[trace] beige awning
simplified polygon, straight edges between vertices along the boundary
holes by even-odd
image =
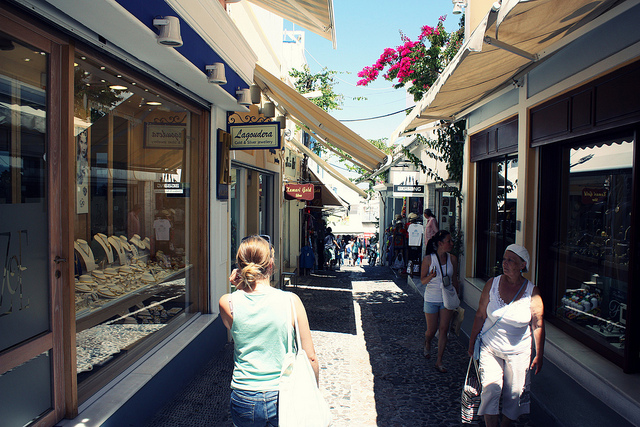
[[[554,52],[552,45],[571,35],[575,30],[589,22],[602,13],[612,4],[613,0],[504,0],[499,11],[490,11],[464,44],[451,62],[445,69],[435,83],[391,136],[392,141],[407,130],[441,119],[449,120],[455,119],[456,115],[508,84],[512,83],[513,77],[538,60]]]
[[[363,190],[358,187],[352,182],[341,174],[334,168],[303,144],[298,141],[294,138],[292,138],[291,141],[294,145],[297,148],[301,151],[306,154],[312,159],[329,174],[362,197],[367,199],[367,194]]]
[[[313,132],[328,143],[342,150],[355,159],[357,163],[371,172],[384,163],[387,157],[385,153],[364,139],[323,110],[304,97],[295,90],[257,64],[256,64],[254,80],[268,97],[278,104],[279,108],[284,110],[295,119],[306,126]]]
[[[347,208],[346,203],[341,200],[329,187],[325,185],[323,181],[316,175],[311,171],[309,171],[310,177],[313,182],[314,186],[320,187],[321,196],[322,202],[322,207],[326,207],[333,206]]]
[[[332,0],[248,0],[251,2],[271,12],[331,41],[332,41],[334,50],[336,47],[336,35]]]

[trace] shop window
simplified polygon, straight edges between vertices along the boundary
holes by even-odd
[[[557,217],[557,237],[549,245],[555,272],[554,313],[557,320],[589,337],[595,342],[620,356],[624,354],[629,272],[629,258],[631,231],[633,138],[622,138],[584,145],[562,148],[560,168],[563,174],[559,191],[559,207]]]
[[[456,199],[454,194],[439,188],[436,192],[436,212],[435,212],[440,230],[445,230],[451,232],[455,232],[456,222]]]
[[[275,176],[272,174],[232,164],[231,173],[230,201],[231,239],[231,259],[234,264],[239,243],[244,236],[255,234],[273,236],[274,204],[273,206]]]
[[[487,279],[502,274],[501,260],[505,249],[509,244],[515,243],[517,198],[518,192],[518,163],[517,156],[502,156],[489,160],[479,162],[477,211],[477,224],[476,277]]]
[[[242,187],[239,181],[242,175],[240,169],[233,167],[230,172],[231,183],[230,186],[230,211],[231,225],[230,236],[231,240],[230,249],[231,247],[230,258],[233,265],[236,260],[237,251],[241,240],[243,236],[240,235],[241,231],[239,225],[239,221],[241,208],[240,205],[241,200],[239,196],[243,193],[240,190]]]
[[[199,157],[199,116],[196,112],[110,67],[84,56],[76,56],[74,67],[74,143],[76,147],[75,188],[75,290],[77,369],[80,400],[133,361],[153,343],[194,312],[200,310],[198,270],[202,255],[198,249],[202,237],[199,232],[197,194],[201,191],[196,177]]]

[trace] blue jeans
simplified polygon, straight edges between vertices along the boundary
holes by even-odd
[[[278,391],[271,391],[263,392],[239,390],[233,389],[231,393],[230,402],[231,415],[234,426],[239,427],[278,426]]]

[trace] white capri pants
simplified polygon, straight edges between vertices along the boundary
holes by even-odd
[[[480,373],[482,388],[479,415],[499,415],[499,398],[502,394],[502,414],[512,420],[516,420],[520,415],[530,413],[530,377],[531,349],[517,354],[507,354],[491,349],[487,346],[482,346],[480,354]]]

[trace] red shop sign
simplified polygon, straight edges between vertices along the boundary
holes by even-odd
[[[305,200],[309,201],[313,200],[314,196],[314,184],[285,184],[285,199],[290,200]]]

